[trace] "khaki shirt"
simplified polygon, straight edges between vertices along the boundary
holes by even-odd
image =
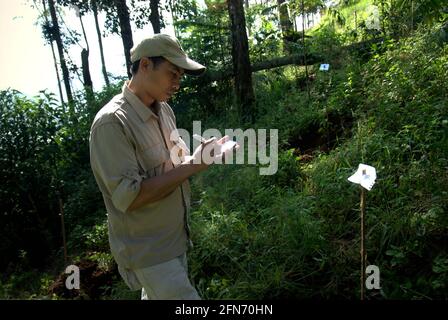
[[[91,167],[104,200],[108,215],[108,228],[111,251],[120,269],[130,270],[144,268],[170,260],[186,252],[189,243],[188,210],[190,203],[190,188],[187,180],[166,197],[158,201],[146,205],[134,211],[127,212],[127,209],[139,193],[141,181],[146,178],[161,175],[175,167],[170,158],[170,151],[174,144],[181,147],[181,160],[190,153],[182,138],[170,141],[170,133],[176,129],[174,112],[166,102],[156,102],[157,114],[147,107],[128,89],[127,83],[123,86],[122,93],[116,96],[98,112],[91,127],[90,138],[90,157]]]

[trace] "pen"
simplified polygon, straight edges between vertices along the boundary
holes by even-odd
[[[193,134],[193,138],[194,138],[199,141],[203,143],[207,142],[206,141],[206,139],[205,139],[199,135],[197,134]]]

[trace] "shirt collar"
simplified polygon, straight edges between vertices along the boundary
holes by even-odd
[[[143,122],[145,122],[152,116],[158,119],[159,117],[137,97],[128,87],[128,85],[129,81],[126,81],[123,86],[122,89],[122,93],[124,97],[128,102],[131,106],[137,113],[140,117]],[[160,113],[161,108],[161,104],[159,101],[155,101],[155,107],[158,113]]]

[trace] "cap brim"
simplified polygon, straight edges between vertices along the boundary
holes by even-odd
[[[184,69],[185,73],[189,75],[198,76],[202,74],[206,71],[206,67],[195,61],[187,57],[173,58],[175,57],[165,57],[167,60],[179,67],[183,69]]]

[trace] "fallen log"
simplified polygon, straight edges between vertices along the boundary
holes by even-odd
[[[265,61],[255,62],[251,67],[251,71],[254,72],[280,67],[288,65],[304,65],[304,54],[296,54],[294,55],[286,56]],[[223,80],[230,78],[234,76],[233,68],[228,68],[220,71],[214,70],[207,71],[204,75],[200,77],[200,81],[204,83]],[[308,65],[316,63],[322,61],[322,58],[314,55],[307,55],[306,60]]]
[[[251,72],[256,72],[258,71],[276,68],[288,65],[293,65],[305,66],[304,54],[295,54],[293,55],[276,58],[270,60],[257,62],[253,63],[251,67]],[[209,82],[225,80],[234,76],[233,67],[229,66],[230,67],[222,70],[208,70],[197,80],[202,83],[209,83]],[[375,43],[379,43],[385,39],[381,37],[351,44],[340,48],[343,50],[356,50],[367,47]],[[323,62],[323,57],[315,54],[307,54],[306,59],[307,65],[311,65],[316,63]]]

